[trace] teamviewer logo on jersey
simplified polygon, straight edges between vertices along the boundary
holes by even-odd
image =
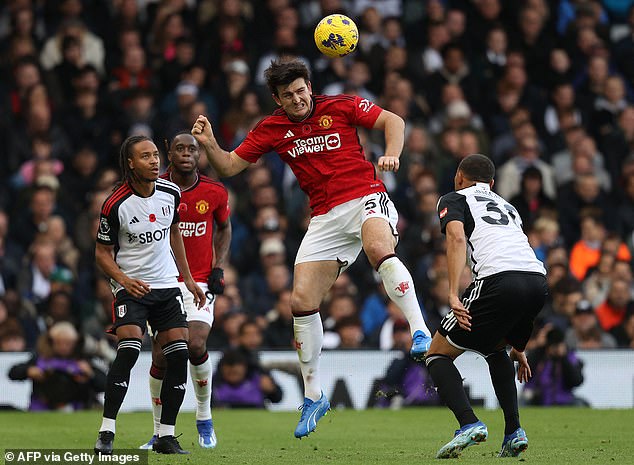
[[[179,229],[183,237],[197,237],[204,236],[207,231],[207,222],[179,222]]]
[[[341,141],[339,133],[333,133],[323,136],[315,136],[302,139],[298,139],[293,141],[295,145],[291,150],[287,151],[288,155],[294,158],[302,154],[321,153],[328,151],[337,149],[341,147]]]

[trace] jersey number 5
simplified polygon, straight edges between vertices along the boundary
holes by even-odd
[[[488,224],[497,225],[506,225],[509,223],[509,219],[506,213],[501,210],[498,203],[488,198],[479,196],[474,196],[477,201],[483,202],[487,202],[486,207],[488,212],[493,212],[499,215],[499,218],[494,218],[490,216],[484,216],[480,218]],[[504,203],[504,207],[510,217],[514,220],[516,219],[514,210],[512,206]]]

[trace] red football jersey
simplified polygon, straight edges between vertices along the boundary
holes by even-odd
[[[214,223],[224,223],[229,218],[230,212],[227,192],[224,185],[200,174],[198,179],[192,187],[181,191],[181,198],[178,210],[180,218],[179,227],[184,243],[187,259],[192,276],[196,282],[206,282],[213,266],[213,229]],[[161,177],[170,180],[169,173],[165,173]],[[179,281],[184,280],[179,275]]]
[[[246,138],[234,151],[247,162],[255,163],[263,154],[273,151],[277,152],[293,171],[301,188],[308,195],[313,216],[323,214],[339,204],[374,193],[386,191],[383,183],[377,178],[373,164],[365,159],[358,137],[356,126],[372,128],[382,109],[368,100],[356,96],[340,95],[336,96],[314,96],[312,113],[302,122],[292,122],[283,110],[279,109],[259,122],[248,134]]]

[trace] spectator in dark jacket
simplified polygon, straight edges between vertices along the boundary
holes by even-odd
[[[37,346],[37,351],[28,362],[13,366],[9,372],[9,378],[15,381],[32,380],[33,388],[29,410],[33,411],[52,410],[61,410],[70,411],[90,408],[97,404],[96,394],[105,390],[106,374],[81,354],[81,349],[80,337],[74,326],[68,322],[60,322],[53,325],[46,333],[41,336]]]
[[[564,334],[559,328],[551,328],[547,334],[545,345],[537,348],[528,355],[529,364],[533,369],[533,376],[526,384],[521,396],[528,405],[555,406],[574,406],[587,405],[586,401],[575,396],[572,389],[581,385],[584,379],[582,370],[583,364],[576,356],[574,351],[569,350],[564,341]]]

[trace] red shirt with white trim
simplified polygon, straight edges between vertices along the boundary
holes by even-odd
[[[313,109],[306,119],[300,122],[291,121],[283,110],[279,109],[259,122],[248,134],[246,138],[235,150],[238,156],[253,164],[264,154],[275,151],[288,164],[294,173],[302,190],[308,195],[313,216],[324,214],[337,205],[374,193],[386,191],[384,184],[377,178],[373,163],[366,160],[357,133],[356,126],[372,128],[383,109],[368,100],[355,96],[313,96]]]
[[[230,214],[227,191],[223,184],[203,175],[199,175],[198,179],[194,185],[182,191],[178,211],[180,217],[179,229],[183,238],[187,259],[192,276],[196,282],[206,282],[212,270],[214,261],[213,234],[214,221],[218,223],[225,223],[228,219]],[[162,175],[161,178],[170,180],[169,172]],[[182,275],[178,277],[179,281],[183,281]]]

